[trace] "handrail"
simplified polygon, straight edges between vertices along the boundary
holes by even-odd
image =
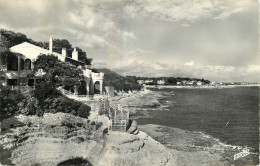
[[[112,130],[116,128],[114,127],[121,127],[121,130],[126,130],[126,125],[129,119],[129,111],[125,110],[123,110],[123,107],[119,104],[117,104],[112,100],[111,96],[107,95],[102,95],[104,96],[100,96],[97,98],[98,102],[97,104],[96,111],[98,112],[101,110],[107,112],[108,114],[108,116],[111,122],[111,126],[110,129]],[[119,119],[121,120],[118,120]]]
[[[75,94],[69,91],[64,89],[65,88],[60,87],[56,88],[61,92],[63,93],[61,94],[68,95],[73,95]]]

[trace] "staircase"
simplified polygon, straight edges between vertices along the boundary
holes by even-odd
[[[117,104],[111,100],[113,99],[108,95],[104,95],[102,96],[101,96],[97,99],[98,101],[96,108],[96,111],[100,113],[105,114],[109,117],[111,126],[109,128],[110,130],[115,131],[126,131],[126,129],[129,119],[129,111],[128,111],[121,106],[120,104]]]
[[[92,97],[85,95],[76,95],[73,93],[64,89],[65,88],[60,87],[58,88],[57,88],[61,93],[71,99],[72,99],[83,102],[88,102],[88,103],[92,101],[94,102],[94,106],[93,109],[99,114],[104,114],[108,116],[110,120],[109,125],[110,123],[109,130],[116,131],[126,131],[128,122],[129,122],[129,111],[123,108],[120,104],[116,104],[109,95],[100,95],[90,96]]]

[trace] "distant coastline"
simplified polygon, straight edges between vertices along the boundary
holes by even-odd
[[[199,88],[204,89],[204,88],[211,89],[218,89],[227,88],[242,87],[260,87],[260,84],[250,84],[248,85],[220,85],[216,86],[208,85],[195,86],[179,85],[146,85],[146,88],[156,88],[160,89],[165,88],[171,88],[175,89],[179,88],[194,89],[201,89]]]

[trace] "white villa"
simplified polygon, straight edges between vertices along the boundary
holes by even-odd
[[[200,81],[198,81],[197,84],[199,86],[203,85],[204,84]]]
[[[144,83],[152,83],[154,81],[152,80],[148,80],[150,79],[146,80],[145,79]]]
[[[33,63],[40,54],[52,54],[58,57],[59,60],[64,61],[76,61],[83,64],[84,63],[78,60],[78,52],[75,47],[72,53],[72,58],[68,57],[67,54],[66,49],[62,49],[62,54],[57,53],[53,51],[53,39],[54,38],[50,37],[49,46],[49,50],[40,47],[26,42],[16,45],[10,48],[10,51],[16,55],[16,58],[8,59],[7,62],[7,68],[0,72],[0,83],[5,85],[16,86],[33,86],[42,78],[38,77],[32,76]],[[90,69],[83,69],[84,78],[81,82],[85,89],[84,91],[86,93],[80,95],[86,95],[103,94],[103,85],[104,73],[98,73],[94,72]],[[74,93],[78,94],[78,87],[75,87]]]
[[[165,80],[157,80],[157,84],[160,85],[164,85],[165,84]]]

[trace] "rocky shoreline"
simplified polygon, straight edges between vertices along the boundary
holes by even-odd
[[[199,132],[195,132],[187,131],[176,128],[167,127],[158,125],[149,124],[147,125],[143,125],[139,126],[139,130],[144,131],[156,140],[164,145],[167,149],[175,158],[177,165],[217,165],[215,166],[224,165],[237,165],[242,164],[247,165],[255,160],[256,155],[250,155],[243,159],[236,161],[233,160],[233,155],[241,151],[240,146],[233,146],[221,143],[220,141],[212,137]]]
[[[171,154],[167,151],[165,147],[142,131],[135,135],[124,132],[114,132],[104,133],[104,126],[98,128],[89,120],[83,118],[79,118],[69,114],[61,113],[52,114],[48,113],[41,118],[34,116],[18,116],[13,119],[20,122],[18,126],[11,126],[11,129],[6,126],[2,126],[4,129],[1,134],[0,139],[0,144],[3,149],[0,152],[1,155],[7,151],[9,152],[10,161],[4,161],[4,158],[0,158],[2,165],[7,165],[12,164],[24,166],[41,164],[42,165],[61,165],[69,160],[80,162],[76,164],[91,165],[107,165],[107,161],[109,161],[109,165],[165,165],[171,162],[173,162]]]

